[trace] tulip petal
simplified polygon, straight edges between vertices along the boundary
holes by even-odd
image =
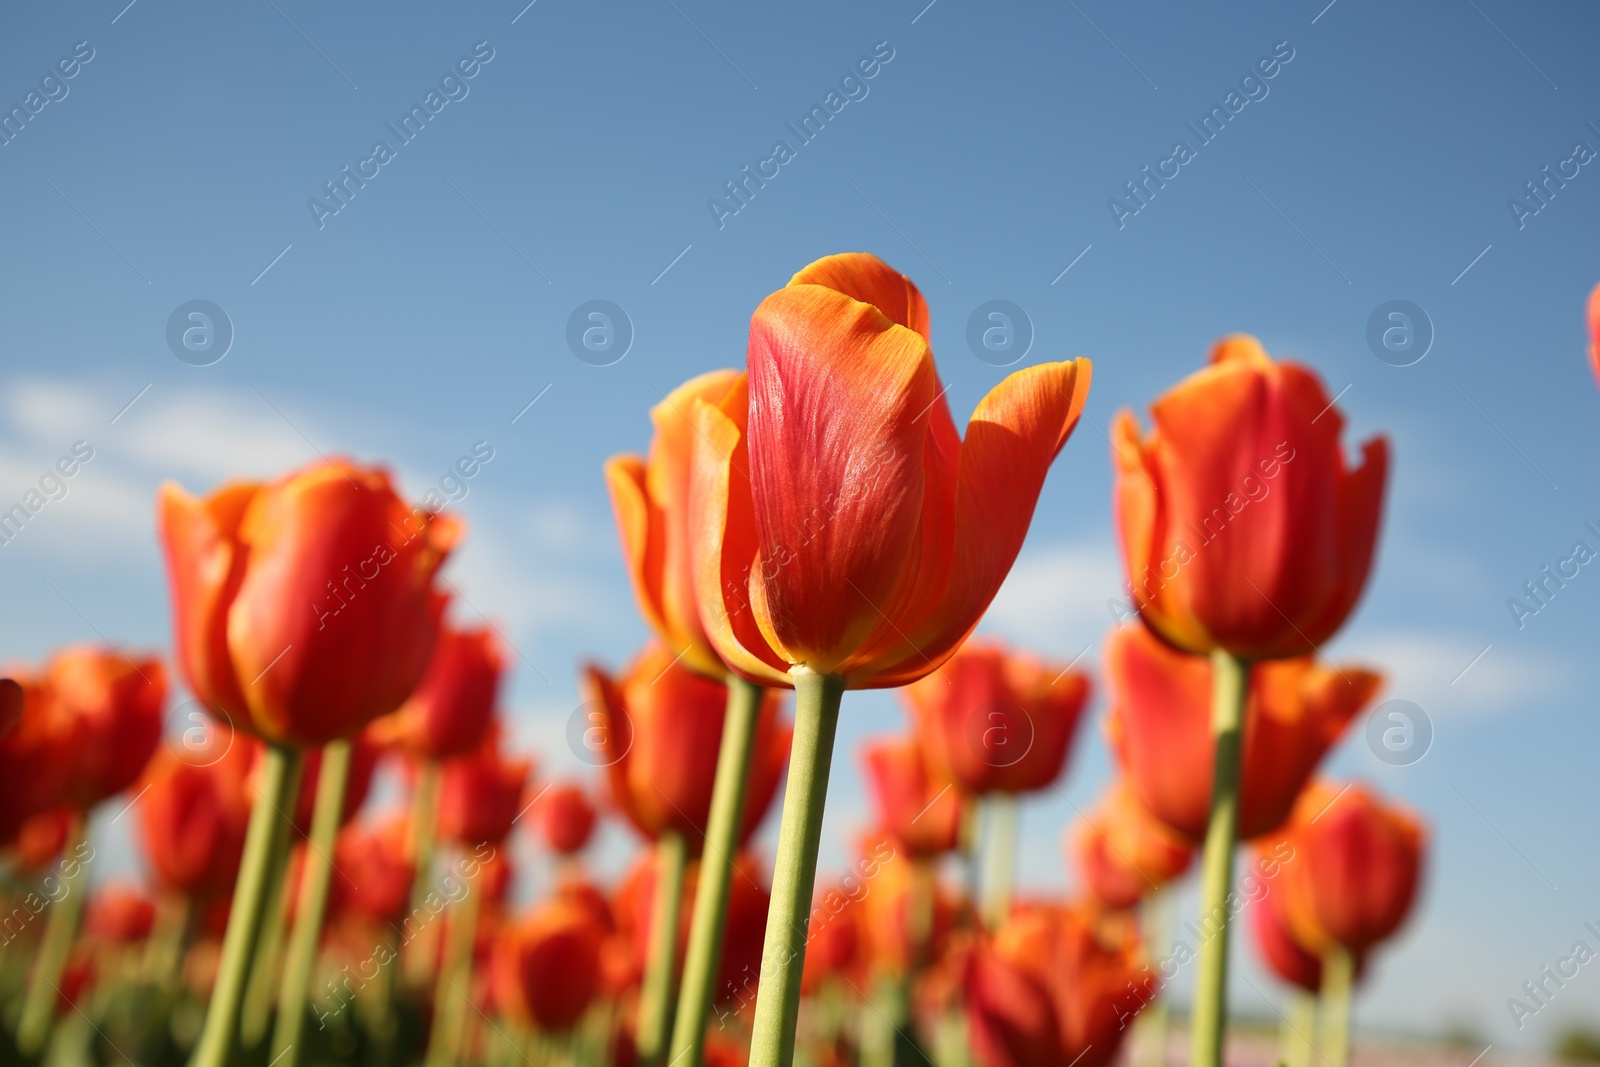
[[[915,331],[930,341],[929,312],[925,299],[912,281],[876,256],[868,253],[841,253],[816,260],[790,278],[789,286],[813,284],[832,289],[858,301],[872,305],[891,321]]]
[[[612,502],[624,555],[638,607],[646,622],[659,634],[667,631],[662,591],[665,550],[665,523],[647,492],[647,470],[643,458],[632,454],[612,456],[604,465],[604,473]]]

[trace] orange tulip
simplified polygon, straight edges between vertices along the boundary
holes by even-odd
[[[1418,818],[1399,805],[1386,805],[1364,787],[1355,784],[1341,788],[1321,780],[1307,789],[1297,803],[1285,834],[1295,849],[1296,860],[1283,866],[1285,913],[1296,940],[1317,956],[1323,956],[1336,944],[1358,955],[1394,934],[1410,912],[1420,880],[1426,833]]]
[[[1115,629],[1107,645],[1107,669],[1113,686],[1113,707],[1105,727],[1121,766],[1143,808],[1175,830],[1197,842],[1205,835],[1214,772],[1211,735],[1211,661],[1172,650],[1138,625]],[[1238,829],[1239,839],[1253,838],[1281,826],[1306,781],[1355,715],[1371,702],[1382,682],[1380,674],[1353,667],[1322,667],[1309,658],[1257,663],[1251,668],[1250,689],[1245,709]]]
[[[1591,344],[1589,352],[1592,372],[1600,379],[1600,285],[1597,285],[1590,297],[1588,309]]]
[[[736,387],[742,389],[741,376],[731,369],[705,373],[678,387],[650,411],[655,428],[647,460],[633,454],[616,455],[605,464],[605,474],[635,595],[642,615],[663,642],[682,655],[682,663],[701,674],[720,678],[727,673],[700,620],[692,573],[693,546],[700,527],[690,507],[691,462],[696,436],[693,413],[697,400],[719,405]]]
[[[440,759],[468,753],[480,745],[491,721],[505,660],[491,629],[459,630],[445,625],[440,631],[426,670],[413,693],[395,714],[378,719],[373,726],[378,742],[395,746],[413,757]]]
[[[58,807],[36,814],[23,823],[13,844],[11,858],[21,870],[36,874],[51,865],[62,852],[80,819],[80,813],[72,807]]]
[[[936,771],[970,793],[1022,793],[1046,788],[1062,774],[1091,687],[1086,675],[1042,663],[1028,655],[1009,652],[1003,644],[975,639],[967,641],[936,675],[929,675],[901,690],[913,718],[916,737]]]
[[[698,850],[704,837],[725,716],[726,684],[693,672],[674,660],[675,652],[652,642],[620,677],[611,677],[595,665],[585,668],[586,691],[605,723],[592,732],[600,746],[597,754],[606,762],[613,803],[642,835],[653,840],[670,831],[683,834],[691,850]],[[767,693],[760,709],[745,800],[742,841],[748,839],[768,811],[787,758],[791,729],[778,721],[779,696]]]
[[[913,856],[895,856],[882,863],[858,904],[863,960],[877,975],[907,976],[937,959],[957,923],[965,902],[939,883],[934,866]],[[870,840],[865,852],[882,851],[879,843]]]
[[[96,891],[88,903],[84,926],[85,932],[91,940],[115,944],[131,944],[144,941],[151,934],[155,919],[155,905],[147,893],[127,883],[113,882]]]
[[[1009,376],[979,404],[963,443],[953,423],[928,344],[928,309],[915,285],[872,255],[853,253],[818,259],[760,305],[752,320],[746,372],[719,402],[695,399],[690,515],[695,516],[693,566],[700,619],[721,659],[740,675],[764,685],[789,687],[791,666],[842,678],[849,688],[901,686],[938,668],[970,633],[1002,582],[1024,540],[1046,472],[1075,425],[1088,392],[1090,369],[1087,360],[1035,365]]]
[[[386,470],[337,460],[320,462],[269,483],[233,483],[202,500],[167,482],[160,492],[159,517],[174,606],[177,658],[189,687],[212,712],[238,728],[263,739],[308,747],[351,736],[374,718],[396,710],[413,691],[427,663],[446,598],[433,588],[433,576],[461,535],[458,519],[409,507],[396,495]]]
[[[605,932],[587,909],[559,898],[541,906],[503,932],[495,939],[492,961],[494,988],[508,1014],[519,1023],[553,1031],[567,1030],[581,1018],[600,989],[600,953]]]
[[[1084,906],[1032,905],[1018,908],[995,934],[992,943],[980,946],[969,959],[966,977],[966,1013],[973,1050],[981,1067],[1102,1067],[1114,1060],[1124,1033],[1119,1005],[1134,981],[1145,976],[1133,926],[1097,924]]]
[[[1323,962],[1298,941],[1290,928],[1285,906],[1285,893],[1270,890],[1267,895],[1251,904],[1251,925],[1259,954],[1274,974],[1286,983],[1314,994],[1321,989]],[[1356,971],[1359,977],[1363,961],[1357,958]],[[1268,850],[1263,849],[1261,855],[1268,856]]]
[[[371,825],[350,825],[340,832],[333,859],[337,874],[330,880],[329,913],[334,916],[345,909],[375,924],[386,926],[397,924],[405,914],[409,904],[415,872],[410,854],[411,830],[409,820],[403,812]]]
[[[874,803],[877,822],[882,831],[906,851],[917,857],[934,857],[957,848],[960,842],[963,803],[961,795],[949,780],[937,777],[917,744],[911,740],[885,739],[862,746],[860,758]]]
[[[1091,895],[1110,908],[1127,908],[1183,874],[1191,864],[1194,850],[1190,842],[1144,810],[1126,781],[1119,781],[1100,803],[1095,813],[1079,823],[1072,832],[1070,849],[1078,871]]]
[[[585,789],[575,782],[563,782],[552,785],[542,795],[536,808],[536,827],[550,849],[561,855],[572,855],[582,850],[588,842],[596,825],[598,814]]]
[[[149,785],[137,806],[147,859],[156,881],[166,888],[202,899],[224,898],[232,891],[239,867],[254,794],[247,785],[254,756],[253,747],[240,740],[209,765],[199,766],[189,763],[177,749],[163,747],[152,761],[144,779]]]
[[[1151,408],[1155,428],[1143,438],[1133,413],[1122,412],[1114,426],[1115,506],[1131,599],[1145,622],[1172,645],[1196,654],[1221,649],[1246,661],[1309,654],[1339,628],[1363,591],[1373,557],[1388,466],[1388,442],[1379,436],[1364,443],[1361,467],[1347,468],[1339,442],[1344,420],[1314,373],[1296,362],[1273,362],[1254,338],[1237,334],[1215,345],[1210,364],[1167,393]]]
[[[54,712],[64,718],[75,737],[72,771],[65,786],[67,799],[83,811],[128,787],[137,779],[160,743],[167,682],[164,664],[157,658],[126,659],[120,652],[79,645],[56,654],[47,666],[47,680]]]
[[[499,842],[508,834],[524,806],[523,795],[533,768],[532,759],[510,759],[499,750],[499,729],[492,728],[477,751],[445,761],[442,770],[437,813],[439,834],[446,839],[468,844]]]

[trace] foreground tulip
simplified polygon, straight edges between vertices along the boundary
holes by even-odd
[[[1209,658],[1173,651],[1140,626],[1123,626],[1108,638],[1106,662],[1112,689],[1112,709],[1105,725],[1113,750],[1139,802],[1157,818],[1193,842],[1205,838],[1215,774],[1211,750],[1211,697],[1215,671]],[[1350,722],[1372,702],[1383,682],[1380,674],[1353,666],[1324,667],[1309,657],[1260,663],[1251,668],[1243,725],[1236,836],[1248,840],[1277,829],[1287,818],[1296,799],[1322,759],[1343,734]]]
[[[822,808],[840,697],[845,688],[901,686],[936,670],[969,635],[1006,576],[1022,544],[1047,470],[1075,425],[1089,389],[1088,361],[1036,365],[1009,376],[978,405],[964,441],[957,434],[928,346],[928,308],[913,283],[871,255],[845,254],[816,261],[762,303],[753,316],[745,381],[716,404],[696,400],[690,502],[695,521],[694,576],[699,615],[718,654],[731,669],[756,682],[798,689],[799,707],[769,921],[765,985],[756,1012],[752,1064],[785,1067],[790,1064]]]
[[[334,460],[319,462],[270,483],[232,483],[201,500],[169,482],[162,487],[157,511],[171,582],[177,661],[190,688],[212,714],[232,727],[270,743],[221,961],[194,1067],[221,1067],[230,1058],[275,856],[281,864],[288,826],[281,813],[292,809],[300,772],[297,749],[349,738],[374,718],[395,711],[413,691],[426,666],[443,610],[445,597],[432,587],[435,574],[461,534],[457,520],[405,505],[383,469]]]
[[[1316,782],[1299,799],[1284,835],[1297,857],[1283,868],[1283,910],[1295,941],[1322,959],[1322,988],[1325,1002],[1323,1052],[1334,1067],[1344,1067],[1349,1058],[1350,999],[1358,960],[1375,945],[1393,935],[1410,913],[1420,880],[1427,834],[1419,820],[1407,809],[1386,804],[1363,786]]]
[[[1126,782],[1119,782],[1102,800],[1093,813],[1077,825],[1071,835],[1070,850],[1080,876],[1091,895],[1109,908],[1129,908],[1183,874],[1189,868],[1193,855],[1193,845],[1150,814],[1139,803]]]
[[[1082,906],[1034,905],[1019,908],[994,936],[992,943],[978,948],[969,961],[966,979],[966,1011],[973,1050],[981,1067],[1102,1067],[1114,1060],[1124,1033],[1118,1003],[1144,969],[1131,926],[1104,927]]]

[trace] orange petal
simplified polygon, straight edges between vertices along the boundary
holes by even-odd
[[[662,578],[665,534],[665,523],[658,509],[654,508],[646,488],[646,467],[643,458],[633,454],[621,454],[611,458],[604,464],[604,472],[618,527],[619,537],[638,607],[647,624],[660,635],[668,630],[663,604]]]
[[[859,301],[872,305],[893,322],[911,329],[930,341],[929,312],[925,299],[910,278],[896,271],[876,256],[868,253],[841,253],[816,260],[791,278],[789,285],[815,284],[829,288]]]

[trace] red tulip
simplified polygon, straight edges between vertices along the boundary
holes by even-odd
[[[345,825],[360,811],[368,795],[382,751],[370,728],[351,738],[352,748],[339,824]],[[322,762],[322,749],[306,751],[303,759],[298,798],[294,814],[294,825],[297,836],[303,838],[310,834]]]
[[[1132,412],[1121,413],[1112,431],[1117,480],[1114,500],[1132,601],[1146,624],[1174,646],[1196,654],[1221,649],[1247,661],[1310,654],[1342,625],[1364,588],[1374,553],[1388,464],[1388,442],[1379,436],[1364,443],[1362,466],[1348,469],[1339,443],[1344,420],[1313,371],[1299,363],[1272,361],[1254,338],[1237,334],[1216,344],[1209,366],[1169,391],[1152,406],[1154,429],[1144,437]]]
[[[1181,875],[1189,868],[1194,853],[1191,843],[1143,809],[1127,783],[1121,780],[1102,800],[1093,814],[1077,824],[1072,833],[1070,851],[1089,894],[1110,908],[1127,908]]]
[[[831,976],[842,976],[856,982],[865,952],[862,908],[859,903],[863,893],[871,891],[857,879],[818,894],[814,902],[808,926],[808,940],[802,980],[803,992],[813,995]]]
[[[21,683],[9,677],[0,677],[0,740],[10,734],[16,727],[20,721],[25,700],[25,694]]]
[[[1426,833],[1418,818],[1399,805],[1386,805],[1363,786],[1316,782],[1299,799],[1285,834],[1294,847],[1296,859],[1283,867],[1285,913],[1297,941],[1320,957],[1336,944],[1358,954],[1393,935],[1410,912],[1420,880]]]
[[[923,968],[940,956],[943,946],[957,924],[963,902],[939,884],[933,865],[914,857],[882,852],[881,842],[871,842],[869,834],[867,853],[877,852],[892,857],[882,861],[859,903],[863,960],[876,975],[906,976]]]
[[[509,1015],[523,1025],[534,1025],[544,1030],[560,1031],[570,1029],[584,1014],[600,990],[600,954],[604,931],[587,910],[558,898],[538,908],[497,937],[492,960],[495,988]]]
[[[675,663],[673,651],[652,642],[622,676],[613,678],[592,665],[585,672],[587,691],[596,708],[591,736],[607,767],[613,803],[643,836],[654,840],[668,831],[682,834],[692,851],[701,847],[708,818],[725,714],[726,686]],[[786,763],[791,730],[778,721],[778,695],[767,693],[760,708],[745,802],[742,840],[747,839],[764,818]]]
[[[338,838],[333,858],[336,874],[330,880],[330,914],[337,914],[341,906],[373,923],[386,926],[399,923],[409,906],[415,871],[411,856],[411,826],[406,814],[397,814],[371,825],[351,825],[342,830]]]
[[[505,664],[498,640],[490,629],[458,630],[447,626],[441,629],[426,670],[412,695],[395,714],[378,719],[373,728],[380,743],[395,745],[415,758],[440,759],[467,753],[478,747],[490,725]]]
[[[639,610],[663,643],[682,654],[682,663],[699,673],[720,678],[727,673],[700,620],[693,582],[693,548],[699,525],[690,506],[691,460],[697,437],[692,415],[697,402],[720,404],[735,388],[743,395],[742,377],[734,370],[720,370],[703,374],[678,387],[650,412],[655,431],[647,460],[632,454],[617,455],[606,463],[605,473]]]
[[[112,944],[132,944],[147,940],[153,928],[155,919],[155,905],[147,893],[126,883],[111,883],[98,890],[88,901],[84,930],[90,939]]]
[[[1290,927],[1285,909],[1285,894],[1280,891],[1271,891],[1251,905],[1251,925],[1259,953],[1270,969],[1283,981],[1313,994],[1319,992],[1322,984],[1322,960],[1299,943]],[[1361,972],[1363,960],[1356,960],[1357,976]]]
[[[254,794],[248,785],[254,756],[253,747],[239,738],[226,753],[204,767],[191,764],[175,749],[163,748],[152,761],[144,779],[149,784],[137,806],[147,859],[156,881],[166,888],[199,898],[225,897],[232,891],[239,867]]]
[[[310,747],[354,734],[372,719],[396,710],[412,692],[425,669],[444,606],[444,596],[432,587],[434,575],[462,533],[455,518],[408,507],[394,491],[387,471],[338,460],[317,463],[270,483],[231,483],[203,500],[168,482],[161,490],[159,510],[174,607],[177,658],[189,687],[215,715],[263,739]]]
[[[597,822],[598,814],[585,789],[577,783],[564,782],[552,785],[544,793],[536,806],[536,826],[550,849],[561,855],[573,855],[582,850],[588,842]]]
[[[58,807],[36,814],[23,823],[14,841],[12,857],[17,866],[24,871],[39,872],[52,864],[61,853],[82,817],[81,813],[70,807]]]
[[[938,671],[901,690],[912,715],[916,736],[935,771],[971,794],[1030,792],[1048,787],[1061,775],[1091,688],[1086,675],[1044,664],[1028,655],[1011,652],[1000,643],[971,639]]]
[[[485,741],[476,752],[444,761],[442,770],[437,813],[439,834],[444,838],[466,844],[495,843],[505,838],[524,806],[523,795],[533,768],[533,760],[508,758],[500,752],[498,730],[491,729]]]
[[[1175,652],[1138,626],[1123,626],[1112,633],[1107,648],[1107,669],[1113,686],[1113,707],[1105,727],[1120,764],[1144,809],[1180,833],[1197,842],[1205,836],[1214,769],[1211,742],[1211,664],[1208,658]],[[1249,839],[1280,827],[1318,763],[1351,721],[1374,697],[1382,682],[1380,674],[1353,667],[1322,667],[1309,658],[1257,663],[1251,669],[1250,692],[1245,710],[1238,838]]]
[[[128,787],[137,779],[160,743],[167,682],[164,665],[156,658],[127,659],[120,652],[79,645],[56,654],[47,666],[47,681],[55,713],[63,717],[75,735],[73,768],[66,784],[67,799],[83,811]]]
[[[788,687],[792,666],[843,678],[849,688],[898,687],[937,669],[971,632],[1001,584],[1022,544],[1047,470],[1072,430],[1087,396],[1090,368],[1086,360],[1035,365],[1009,376],[980,403],[963,442],[953,424],[929,347],[927,307],[913,283],[872,255],[853,253],[818,259],[762,303],[753,316],[745,378],[716,403],[695,399],[690,514],[694,516],[694,575],[700,618],[721,660],[752,682]]]
[[[978,948],[969,960],[966,978],[966,1011],[972,1048],[981,1067],[1102,1067],[1114,1059],[1124,1034],[1119,1001],[1125,999],[1131,983],[1145,976],[1133,926],[1097,924],[1082,906],[1034,905],[1017,908],[989,943]]]
[[[863,746],[860,755],[875,808],[877,825],[901,848],[917,857],[933,857],[957,848],[960,841],[963,811],[962,797],[949,780],[936,777],[916,743],[908,740],[885,739]]]
[[[16,724],[0,741],[0,780],[6,784],[0,791],[0,846],[12,843],[30,818],[66,803],[64,791],[79,742],[71,723],[54,710],[52,697],[45,679],[14,670],[11,680],[21,692],[21,707],[16,710]],[[16,694],[7,686],[11,701],[16,702]]]

